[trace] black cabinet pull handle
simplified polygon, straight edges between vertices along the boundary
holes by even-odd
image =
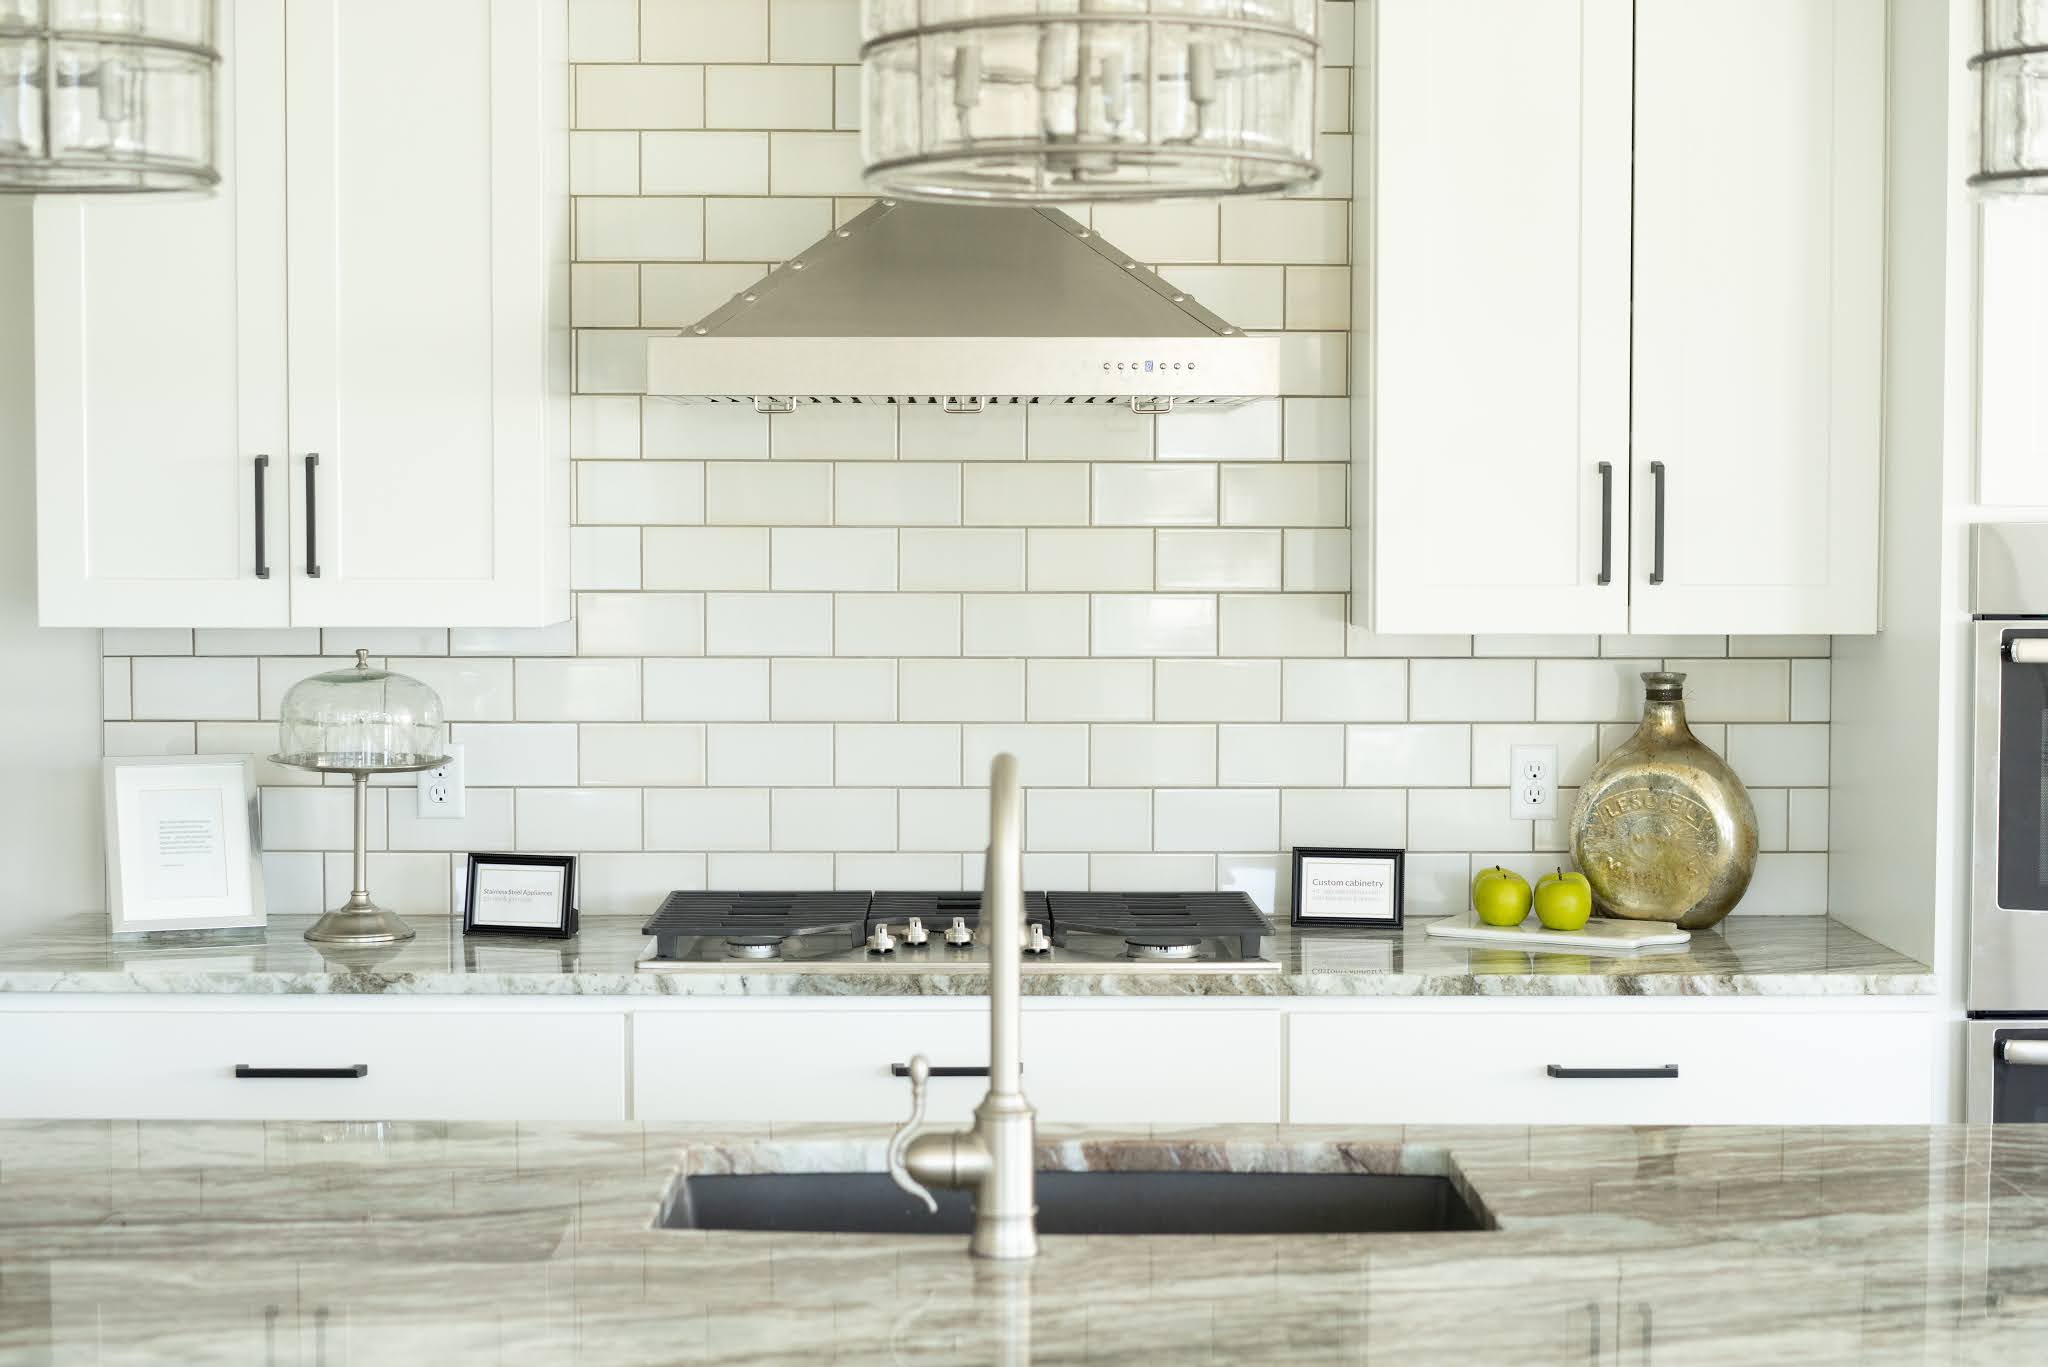
[[[1679,1077],[1679,1066],[1672,1063],[1658,1067],[1626,1068],[1576,1068],[1551,1063],[1546,1070],[1548,1076],[1554,1079],[1675,1079]]]
[[[1661,585],[1665,580],[1666,473],[1665,463],[1653,460],[1650,465],[1653,482],[1653,564],[1647,581],[1651,585]]]
[[[264,579],[271,577],[267,560],[266,538],[267,520],[266,478],[269,459],[266,453],[254,456],[254,542],[255,578]]]
[[[932,1066],[928,1074],[933,1077],[989,1077],[989,1066]],[[905,1063],[896,1063],[891,1066],[891,1075],[902,1079],[911,1075],[909,1065]]]
[[[1601,553],[1600,568],[1596,583],[1604,587],[1612,582],[1613,526],[1613,464],[1603,460],[1598,466],[1601,482]]]
[[[368,1076],[368,1064],[359,1064],[338,1067],[257,1067],[244,1064],[234,1065],[233,1076],[238,1079],[359,1079]]]
[[[318,454],[310,453],[305,456],[306,490],[306,575],[310,578],[319,578],[321,573],[317,551],[317,507],[316,494]]]

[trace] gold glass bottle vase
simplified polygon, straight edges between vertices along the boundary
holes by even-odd
[[[1572,854],[1589,881],[1601,913],[1618,918],[1671,922],[1687,930],[1714,926],[1740,901],[1754,874],[1758,848],[1756,813],[1745,787],[1727,763],[1693,735],[1685,718],[1682,673],[1650,672],[1641,675],[1645,688],[1644,714],[1636,733],[1599,763],[1580,791],[1570,827]]]

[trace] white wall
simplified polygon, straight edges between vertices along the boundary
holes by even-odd
[[[0,195],[0,890],[0,930],[52,916],[102,907],[99,775],[101,689],[98,633],[85,630],[46,630],[36,626],[32,309],[30,262],[31,200]]]

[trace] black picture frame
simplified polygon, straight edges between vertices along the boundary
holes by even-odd
[[[462,931],[464,935],[482,934],[554,939],[568,939],[578,934],[579,914],[576,904],[576,856],[508,853],[470,853],[467,857]],[[516,924],[479,920],[476,907],[479,870],[492,867],[553,868],[562,872],[562,890],[556,918],[547,924]]]
[[[1337,847],[1297,847],[1291,853],[1290,925],[1314,928],[1397,929],[1403,927],[1403,915],[1405,850]],[[1380,867],[1390,882],[1391,916],[1337,916],[1314,913],[1312,897],[1310,912],[1303,912],[1304,864],[1311,860],[1353,862]]]

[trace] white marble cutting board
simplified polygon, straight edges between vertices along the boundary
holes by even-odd
[[[1470,915],[1429,922],[1425,933],[1437,937],[1467,940],[1526,949],[1568,948],[1579,952],[1632,953],[1647,949],[1676,948],[1689,943],[1690,932],[1666,923],[1594,918],[1578,931],[1548,930],[1532,917],[1511,928],[1484,925]]]

